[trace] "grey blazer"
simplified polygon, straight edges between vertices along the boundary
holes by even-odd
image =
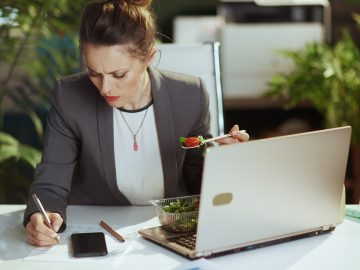
[[[112,110],[89,79],[87,73],[79,73],[57,81],[54,90],[51,108],[48,115],[47,126],[44,143],[42,160],[35,170],[35,177],[29,192],[29,197],[24,217],[24,225],[26,225],[31,214],[37,211],[36,207],[30,196],[35,192],[43,203],[46,210],[60,213],[62,217],[66,220],[66,205],[71,204],[110,205],[128,205],[129,201],[118,188],[116,181],[113,129],[113,115]],[[159,141],[164,180],[165,197],[171,197],[189,194],[195,194],[200,192],[201,179],[203,163],[203,149],[184,150],[179,147],[179,137],[203,135],[210,138],[209,130],[210,120],[208,98],[206,89],[201,79],[186,75],[149,69],[156,125]]]

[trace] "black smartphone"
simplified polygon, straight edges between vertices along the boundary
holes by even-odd
[[[71,235],[71,241],[73,249],[73,253],[74,257],[84,257],[103,256],[108,254],[105,238],[104,233],[100,232],[94,232],[92,233],[76,233]]]

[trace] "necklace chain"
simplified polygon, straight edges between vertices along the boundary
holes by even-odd
[[[136,132],[134,133],[133,131],[126,120],[121,110],[120,109],[120,113],[124,121],[124,122],[132,135],[134,143],[133,144],[134,151],[138,151],[138,146],[136,138],[137,135],[143,125],[144,122],[149,108],[150,107],[149,105],[145,112],[144,116]]]

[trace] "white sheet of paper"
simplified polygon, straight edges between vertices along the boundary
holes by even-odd
[[[59,234],[60,236],[60,244],[49,247],[34,248],[27,257],[24,258],[25,261],[41,261],[64,262],[100,262],[113,260],[118,258],[132,243],[135,240],[139,237],[138,230],[158,226],[159,222],[157,216],[151,219],[142,223],[118,229],[116,231],[125,238],[125,242],[123,243],[119,242],[99,225],[85,225],[77,224],[68,226],[64,233]],[[73,257],[71,247],[70,236],[74,233],[87,233],[90,232],[104,232],[108,251],[108,255],[96,257],[78,258]]]
[[[0,235],[7,229],[12,225],[14,224],[14,218],[11,216],[9,216],[3,215],[0,220]]]

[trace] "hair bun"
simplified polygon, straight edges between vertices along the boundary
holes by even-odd
[[[152,1],[153,0],[125,0],[123,1],[131,5],[142,6],[147,7],[151,5]]]

